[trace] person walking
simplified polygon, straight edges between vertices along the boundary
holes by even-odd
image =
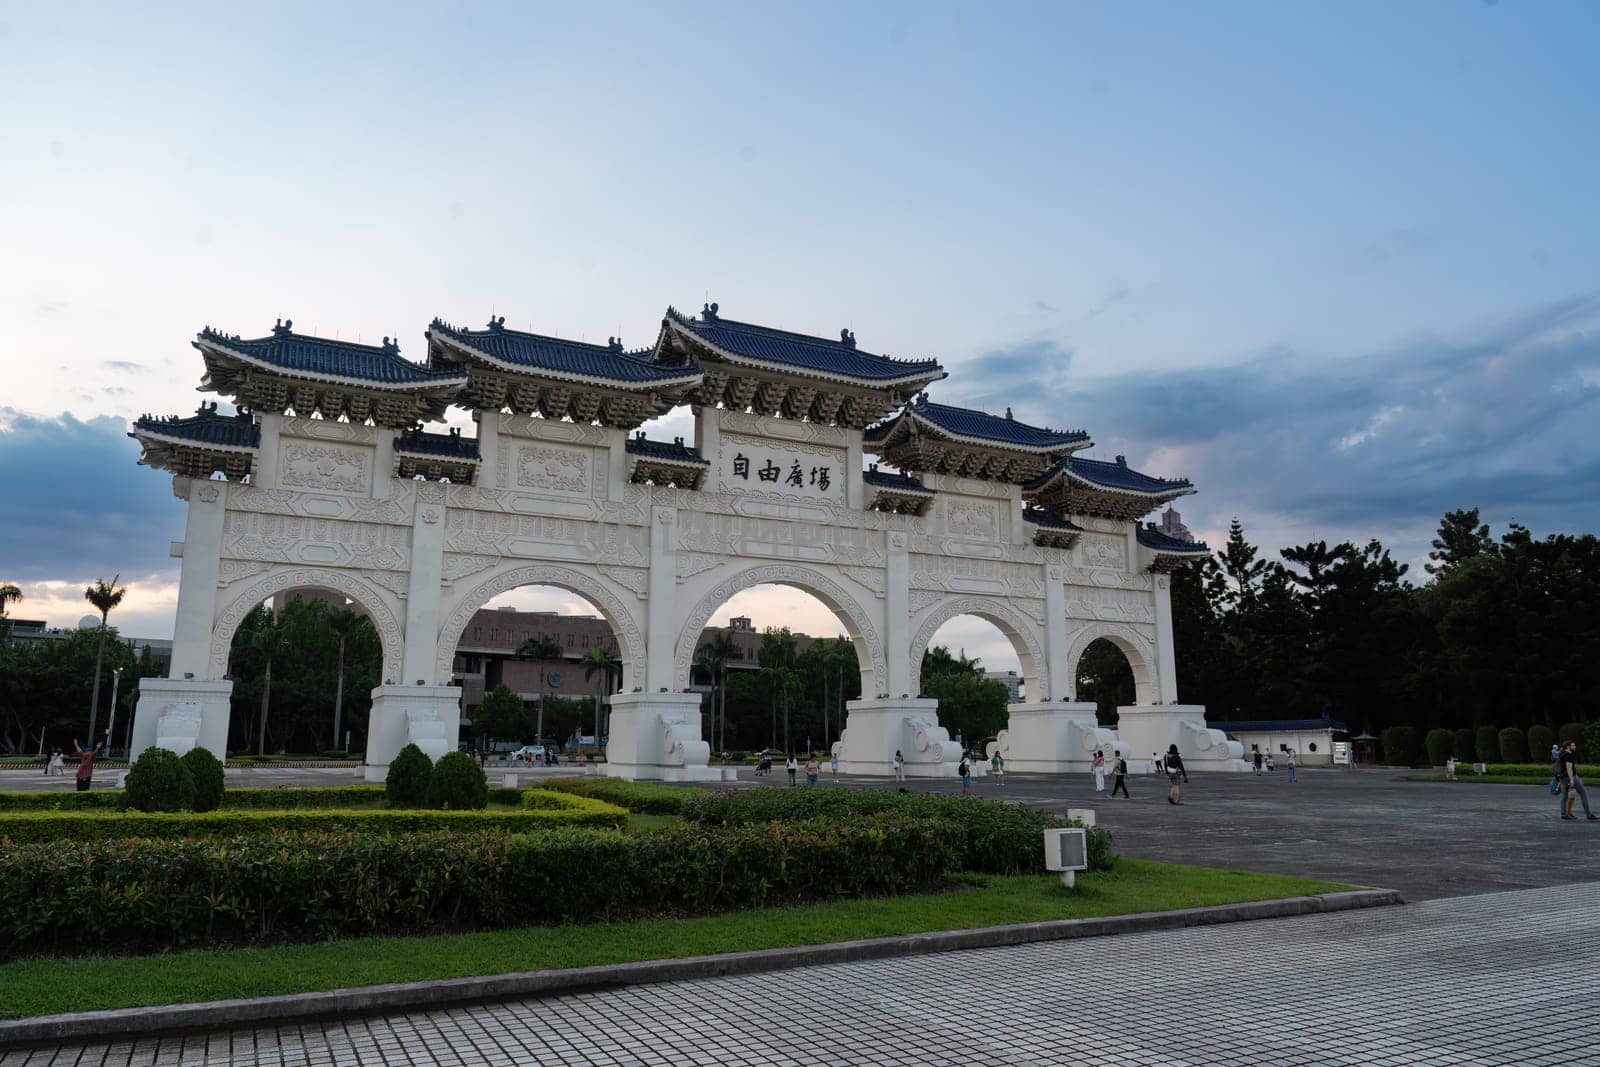
[[[91,789],[93,770],[101,747],[99,743],[94,744],[89,751],[84,751],[74,737],[73,742],[75,755],[80,759],[76,772],[76,791],[85,792]]]
[[[46,774],[49,776],[64,776],[64,761],[60,749],[55,749],[46,767]]]
[[[1596,821],[1598,817],[1592,812],[1586,788],[1579,775],[1575,742],[1569,740],[1563,749],[1561,763],[1564,781],[1561,819],[1572,820],[1576,818],[1573,812],[1576,801],[1581,798],[1586,817],[1589,821]]]
[[[1254,769],[1256,776],[1261,776],[1263,769],[1263,755],[1258,745],[1252,745],[1252,758]]]
[[[1451,781],[1456,780],[1456,775],[1457,765],[1454,755],[1447,756],[1444,766],[1447,780]]]
[[[962,782],[962,791],[963,795],[970,795],[971,775],[971,768],[966,755],[963,755],[958,769]]]
[[[897,749],[894,756],[893,763],[893,767],[896,783],[904,783],[905,779],[905,774],[904,767],[905,761],[902,752]]]
[[[805,767],[807,782],[808,787],[814,787],[818,784],[818,780],[820,772],[820,764],[813,753],[808,760]]]
[[[1560,744],[1552,744],[1550,756],[1551,760],[1552,777],[1549,787],[1550,795],[1557,795],[1561,792],[1562,772],[1562,750]]]
[[[1119,789],[1126,800],[1131,798],[1126,787],[1126,778],[1128,771],[1127,761],[1123,755],[1115,753],[1114,776],[1113,787],[1111,791],[1111,798],[1115,798]]]
[[[1004,765],[1004,760],[997,746],[991,758],[991,768],[992,772],[997,778],[998,784],[1003,785]]]
[[[786,764],[786,768],[790,785],[793,786],[797,784],[798,763],[794,755],[789,754]]]
[[[1187,783],[1187,776],[1179,753],[1176,744],[1171,744],[1164,760],[1164,764],[1169,781],[1169,804],[1176,805],[1182,805],[1181,797],[1180,780]]]
[[[1092,772],[1095,792],[1099,794],[1105,791],[1105,775],[1106,767],[1104,755],[1102,750],[1096,750],[1092,762]]]
[[[1286,776],[1288,782],[1293,783],[1297,780],[1297,770],[1298,758],[1296,750],[1290,749],[1287,754]]]
[[[833,780],[837,780],[840,764],[840,759],[836,750],[831,755],[831,768]]]
[[[1160,756],[1156,753],[1152,753],[1152,758],[1150,762],[1150,773],[1155,774],[1164,774],[1165,770],[1162,764]]]

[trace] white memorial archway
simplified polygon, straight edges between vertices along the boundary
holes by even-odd
[[[959,757],[931,700],[918,698],[920,658],[940,624],[966,613],[994,622],[1016,648],[1028,689],[1000,743],[1014,769],[1065,770],[1087,766],[1083,744],[1107,740],[1072,694],[1076,661],[1090,640],[1109,636],[1128,652],[1139,682],[1138,706],[1122,710],[1124,731],[1179,746],[1202,764],[1230,767],[1237,753],[1204,724],[1203,709],[1177,704],[1167,570],[1205,552],[1171,514],[1160,529],[1136,521],[1193,487],[1076,454],[1091,444],[1086,433],[1030,426],[1003,415],[932,403],[922,390],[945,375],[936,362],[891,360],[859,349],[848,330],[835,341],[725,319],[710,304],[695,318],[668,309],[654,346],[635,352],[509,330],[499,318],[480,331],[430,324],[426,365],[401,359],[397,341],[369,347],[294,333],[290,322],[255,340],[205,329],[194,342],[206,362],[205,388],[230,396],[243,412],[136,421],[144,464],[169,470],[188,511],[171,677],[143,681],[133,746],[203,744],[222,755],[228,719],[227,645],[245,611],[280,589],[318,587],[350,598],[371,616],[384,644],[384,683],[374,691],[366,773],[376,781],[408,739],[452,748],[461,717],[453,654],[472,613],[497,594],[529,583],[556,586],[591,601],[617,634],[625,673],[613,705],[607,774],[683,780],[714,776],[688,674],[702,628],[728,598],[757,584],[788,584],[816,596],[837,614],[859,654],[863,698],[851,703],[839,753],[846,772],[886,772],[896,749],[907,754],[911,774],[950,775]],[[681,403],[695,409],[694,441],[654,442],[632,431]],[[423,431],[452,404],[472,411],[475,435]],[[869,453],[898,469],[866,466]]]

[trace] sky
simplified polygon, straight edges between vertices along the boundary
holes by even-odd
[[[1477,505],[1498,531],[1515,519],[1543,533],[1600,526],[1600,204],[1600,6],[1589,2],[942,4],[81,5],[0,3],[0,578],[24,588],[19,614],[70,626],[85,610],[81,587],[116,572],[131,586],[118,620],[127,634],[170,634],[183,518],[165,475],[138,468],[126,423],[141,412],[192,412],[202,365],[188,341],[205,324],[252,337],[285,315],[302,331],[368,340],[395,334],[417,359],[428,320],[488,321],[572,337],[650,344],[665,308],[718,300],[725,315],[828,336],[850,326],[868,351],[939,359],[951,372],[933,396],[1092,433],[1096,454],[1198,484],[1180,508],[1194,532],[1218,544],[1235,516],[1262,545],[1379,537],[1418,573],[1442,512]],[[726,608],[822,633],[838,629],[819,604],[755,591]],[[1016,660],[988,624],[956,619],[939,638],[1003,667]],[[686,410],[651,431],[686,433]],[[566,609],[570,597],[523,601]]]

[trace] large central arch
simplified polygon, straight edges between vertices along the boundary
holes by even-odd
[[[883,641],[866,608],[840,584],[815,569],[791,564],[767,564],[745,568],[723,579],[705,594],[686,615],[679,629],[674,666],[674,689],[683,690],[689,686],[693,659],[701,634],[714,612],[733,595],[758,585],[775,584],[790,586],[814,595],[845,622],[861,668],[863,696],[879,693],[888,676]]]
[[[625,692],[642,679],[645,649],[642,626],[618,595],[598,579],[579,570],[551,564],[513,566],[487,579],[459,599],[453,610],[440,626],[436,668],[439,684],[447,684],[452,675],[455,650],[473,614],[493,597],[525,585],[546,585],[560,588],[589,600],[600,612],[618,636],[622,654],[622,687]]]
[[[275,594],[294,589],[327,590],[347,597],[368,614],[380,638],[383,655],[383,678],[387,684],[400,679],[403,647],[402,624],[379,590],[340,571],[309,568],[294,568],[275,572],[249,586],[218,613],[213,627],[209,671],[212,679],[221,679],[226,675],[233,636],[249,611]]]
[[[1043,642],[1038,631],[1038,623],[1004,601],[986,597],[961,597],[940,601],[923,616],[910,645],[910,663],[913,672],[920,672],[923,657],[935,633],[946,623],[959,616],[972,615],[993,623],[1011,643],[1019,659],[1029,701],[1047,701],[1053,699],[1043,667],[1046,661]]]
[[[1092,623],[1079,630],[1070,644],[1067,661],[1068,671],[1067,677],[1075,698],[1077,673],[1083,655],[1088,646],[1097,640],[1107,639],[1124,654],[1131,668],[1135,685],[1136,705],[1154,705],[1157,691],[1155,673],[1155,646],[1149,639],[1127,624],[1117,623]]]

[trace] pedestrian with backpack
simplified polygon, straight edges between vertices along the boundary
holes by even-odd
[[[971,768],[967,758],[964,754],[959,765],[958,772],[962,781],[962,791],[963,795],[970,795],[971,775]]]
[[[1572,820],[1576,818],[1573,812],[1576,801],[1581,798],[1587,819],[1594,822],[1598,817],[1592,812],[1586,788],[1579,775],[1575,742],[1569,740],[1562,751],[1561,764],[1563,779],[1562,820]]]
[[[1131,799],[1126,786],[1126,776],[1128,772],[1128,766],[1125,757],[1120,754],[1115,754],[1114,781],[1110,797],[1114,798],[1120,789],[1125,799]]]
[[[1187,783],[1187,776],[1177,747],[1174,743],[1170,747],[1164,759],[1165,768],[1169,779],[1169,804],[1176,805],[1182,805],[1181,796],[1180,781]]]

